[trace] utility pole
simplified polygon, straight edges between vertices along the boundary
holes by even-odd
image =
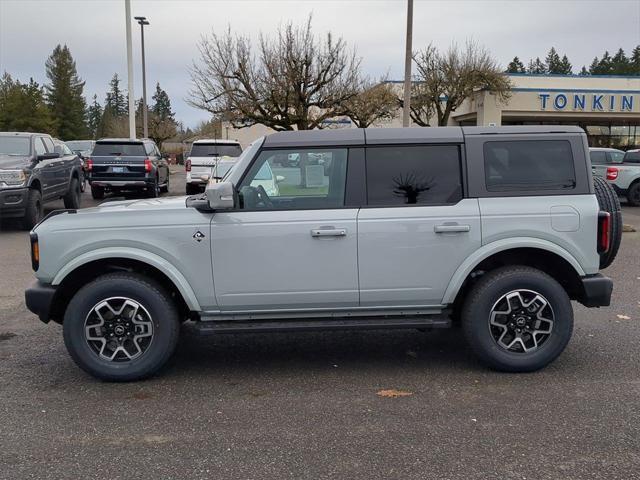
[[[405,61],[404,88],[403,111],[403,127],[409,127],[410,123],[410,108],[411,86],[411,73],[412,51],[412,35],[413,13],[413,0],[407,0],[407,16],[406,39]]]
[[[144,138],[148,138],[148,112],[147,105],[146,82],[145,52],[144,39],[144,26],[150,24],[144,16],[136,16],[135,19],[141,27],[141,41],[142,73],[143,95],[143,134]]]
[[[131,25],[131,15],[130,0],[125,0],[126,30],[127,61],[128,81],[129,118],[129,134],[130,138],[134,139],[136,138],[135,117],[133,72],[132,46]]]

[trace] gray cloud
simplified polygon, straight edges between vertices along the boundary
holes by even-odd
[[[148,89],[152,90],[157,80],[168,91],[179,119],[191,126],[208,117],[207,113],[193,109],[184,102],[189,86],[188,67],[197,56],[196,44],[202,34],[223,30],[230,24],[233,31],[256,38],[259,31],[269,34],[286,21],[302,22],[312,12],[317,33],[330,31],[345,38],[362,57],[364,69],[374,77],[388,73],[393,78],[400,78],[403,70],[404,34],[406,5],[404,1],[186,1],[132,0],[132,15],[146,15],[152,24],[145,31]],[[431,42],[443,48],[454,42],[462,43],[468,38],[473,38],[486,46],[504,66],[517,54],[525,63],[532,57],[544,57],[551,46],[568,55],[576,71],[607,50],[614,53],[621,45],[628,52],[640,42],[640,0],[567,1],[461,1],[416,1],[414,9],[414,46],[416,50]],[[45,82],[44,62],[57,43],[66,43],[72,51],[81,77],[86,80],[86,94],[89,99],[95,92],[102,103],[110,76],[115,72],[126,78],[126,60],[123,0],[0,0],[0,68],[23,80],[33,77],[40,82]],[[134,23],[135,94],[141,96],[139,57],[139,27]]]

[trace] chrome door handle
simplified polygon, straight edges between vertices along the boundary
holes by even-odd
[[[461,233],[470,231],[470,225],[448,224],[443,224],[434,226],[434,233]]]
[[[330,236],[343,237],[347,235],[347,230],[342,228],[338,228],[338,229],[330,227],[331,228],[322,228],[312,229],[310,233],[312,237],[328,237]]]

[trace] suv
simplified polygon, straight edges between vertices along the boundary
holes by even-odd
[[[204,188],[209,179],[221,179],[235,163],[236,159],[241,155],[242,149],[238,141],[233,140],[201,139],[193,142],[190,152],[185,162],[186,180],[186,195],[192,195],[201,192]]]
[[[170,174],[168,163],[152,140],[120,139],[99,139],[95,144],[90,158],[85,159],[85,167],[89,175],[88,179],[91,186],[91,192],[94,199],[103,199],[106,192],[118,193],[126,191],[145,191],[148,197],[157,197],[160,192],[168,192],[169,188]]]
[[[640,206],[640,150],[636,149],[628,151],[621,156],[616,157],[617,161],[608,163],[606,166],[594,165],[593,170],[594,174],[607,180],[618,194],[627,198],[628,203],[633,206]],[[592,163],[594,153],[592,151]]]
[[[96,377],[111,380],[135,380],[155,373],[175,351],[181,321],[192,320],[200,333],[261,332],[320,329],[462,327],[465,338],[481,361],[495,369],[514,372],[539,370],[560,355],[571,337],[573,324],[572,299],[588,307],[609,306],[613,282],[598,271],[612,263],[620,238],[618,209],[609,208],[615,195],[600,179],[593,183],[585,133],[577,127],[534,126],[530,127],[459,127],[279,132],[254,142],[220,183],[209,183],[204,194],[156,201],[120,201],[87,210],[50,216],[31,232],[32,260],[37,280],[26,292],[26,305],[43,320],[62,323],[66,347],[79,366]],[[260,177],[266,165],[279,180],[277,192],[268,193]],[[277,166],[273,160],[289,154],[300,155],[299,168]],[[306,161],[321,153],[329,168]]]
[[[60,145],[56,146],[51,136],[37,133],[0,132],[0,218],[21,218],[25,229],[32,229],[42,217],[44,203],[63,198],[65,207],[74,209],[79,207],[81,198],[80,188],[82,175],[81,163],[75,154],[67,155]]]

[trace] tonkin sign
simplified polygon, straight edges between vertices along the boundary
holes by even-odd
[[[632,93],[604,93],[592,92],[588,93],[584,92],[542,92],[538,94],[541,110],[552,110],[561,111],[566,110],[592,112],[632,112],[639,101],[638,96]]]

